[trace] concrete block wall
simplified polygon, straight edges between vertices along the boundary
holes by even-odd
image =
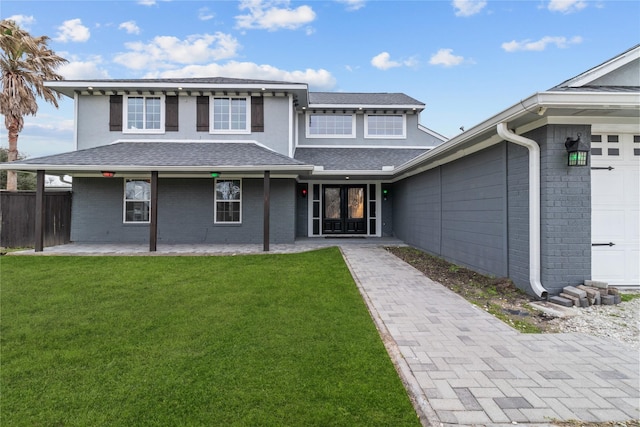
[[[550,294],[558,294],[564,286],[577,285],[591,278],[591,174],[590,167],[567,167],[567,154],[564,144],[567,137],[576,138],[579,132],[583,142],[588,145],[591,138],[590,125],[549,125],[536,130],[525,136],[538,141],[541,152],[541,279],[544,286],[548,289]]]

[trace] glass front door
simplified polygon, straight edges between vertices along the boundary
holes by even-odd
[[[323,190],[323,234],[366,234],[366,185],[324,185]]]

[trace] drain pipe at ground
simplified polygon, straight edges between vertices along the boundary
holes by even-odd
[[[502,122],[497,124],[497,132],[500,137],[509,142],[526,147],[528,149],[529,159],[529,273],[530,285],[535,294],[542,299],[547,299],[548,292],[541,283],[541,254],[540,231],[540,148],[536,142],[532,140],[516,134],[509,130],[506,123]]]

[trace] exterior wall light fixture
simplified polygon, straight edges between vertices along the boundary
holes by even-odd
[[[220,176],[220,172],[212,172],[210,173],[212,178],[218,178]]]
[[[568,154],[568,166],[587,166],[588,160],[589,149],[585,147],[582,143],[581,138],[581,134],[577,133],[577,138],[573,139],[571,137],[567,137],[565,143],[565,147]]]
[[[111,171],[102,171],[101,173],[103,177],[108,177],[110,178],[115,176],[115,172]]]

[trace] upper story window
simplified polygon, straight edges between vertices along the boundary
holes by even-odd
[[[403,115],[372,115],[370,114],[365,116],[365,138],[406,138],[406,117]]]
[[[124,204],[124,223],[148,223],[150,219],[151,189],[150,180],[142,179],[144,180],[125,179]]]
[[[164,132],[165,104],[163,96],[127,96],[125,102],[124,115],[126,122],[126,127],[123,132],[128,133],[160,133]]]
[[[355,114],[308,114],[306,122],[306,134],[307,138],[317,138],[321,137],[340,138],[355,138]]]
[[[249,97],[213,97],[212,106],[212,123],[211,132],[216,133],[249,133],[250,129],[251,105]]]

